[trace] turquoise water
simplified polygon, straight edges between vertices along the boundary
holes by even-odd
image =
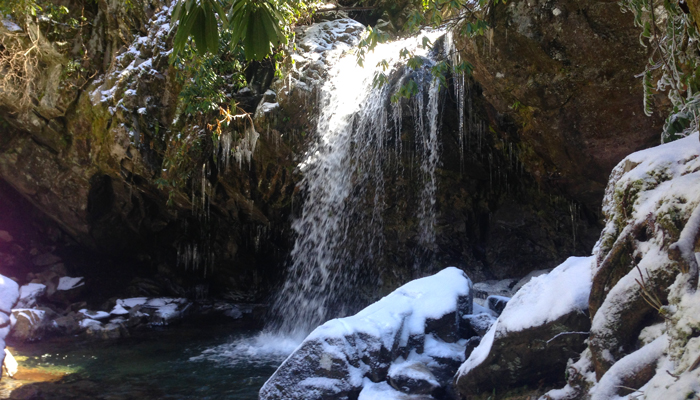
[[[196,326],[190,325],[143,333],[130,338],[113,341],[90,341],[68,340],[44,342],[18,346],[14,348],[22,366],[49,372],[65,372],[70,373],[57,383],[28,383],[18,391],[37,390],[44,399],[73,398],[134,399],[257,399],[259,389],[294,347],[296,343],[286,343],[281,339],[262,336],[256,331],[220,325],[208,326]]]

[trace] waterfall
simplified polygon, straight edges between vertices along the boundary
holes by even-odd
[[[426,248],[434,249],[436,213],[435,209],[436,169],[439,163],[439,82],[431,77],[430,68],[433,64],[427,49],[421,47],[424,34],[434,41],[442,32],[429,32],[416,37],[380,45],[366,56],[363,68],[358,65],[353,54],[347,54],[330,70],[328,78],[320,89],[320,110],[317,128],[317,143],[306,155],[299,167],[304,175],[303,185],[305,200],[301,213],[292,225],[297,236],[287,278],[273,305],[273,312],[277,317],[272,323],[272,329],[285,335],[302,337],[328,318],[345,315],[354,310],[361,298],[361,284],[378,277],[371,274],[372,268],[381,257],[383,244],[383,212],[385,208],[385,170],[392,167],[390,160],[400,158],[402,149],[401,138],[401,105],[391,105],[390,99],[403,82],[413,79],[418,84],[419,93],[411,99],[416,134],[415,155],[419,167],[420,203],[417,213],[419,221],[419,243]],[[425,64],[415,71],[402,65],[399,54],[404,47],[427,59]],[[385,73],[397,84],[374,87],[373,79],[380,60],[387,60],[390,67]]]

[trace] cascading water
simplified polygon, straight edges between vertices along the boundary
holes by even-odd
[[[389,174],[409,175],[416,193],[411,209],[406,212],[417,219],[416,234],[418,245],[433,251],[435,244],[434,226],[436,222],[435,196],[437,188],[436,170],[440,156],[439,127],[440,86],[429,70],[434,64],[429,50],[421,46],[424,35],[434,42],[443,32],[428,32],[417,37],[380,45],[365,57],[364,68],[358,66],[355,56],[350,52],[339,58],[337,54],[319,55],[319,50],[309,51],[309,59],[332,59],[327,79],[319,85],[319,113],[316,145],[308,151],[299,167],[304,175],[305,200],[300,217],[292,224],[297,236],[286,281],[272,306],[273,317],[263,333],[204,351],[201,357],[219,362],[224,358],[228,363],[247,362],[281,362],[311,330],[329,318],[346,315],[354,311],[376,293],[362,293],[376,281],[376,265],[381,261],[383,248],[384,212],[387,208],[385,183]],[[389,100],[409,78],[417,83],[418,92],[412,99],[394,103]],[[357,22],[339,24],[342,28],[329,34],[327,27],[311,28],[323,37],[319,46],[326,50],[331,48],[327,40],[328,36],[342,37]],[[415,71],[405,66],[400,57],[400,51],[405,48],[424,58],[425,64]],[[393,83],[374,88],[373,81],[380,60],[386,60],[390,67],[385,72]],[[415,134],[413,142],[403,140],[402,133],[408,126],[404,113],[410,113]],[[403,167],[402,158],[409,167]]]
[[[400,84],[411,78],[418,84],[419,92],[412,100],[417,139],[415,152],[420,168],[421,199],[418,211],[420,244],[428,248],[434,247],[436,168],[439,162],[439,83],[430,72],[431,61],[427,50],[421,47],[422,36],[380,45],[364,61],[365,68],[358,66],[354,56],[348,54],[335,65],[321,89],[317,144],[307,155],[300,168],[304,175],[305,201],[301,215],[293,224],[297,236],[288,277],[273,306],[278,319],[273,322],[272,330],[301,338],[329,317],[345,315],[357,305],[361,297],[360,283],[369,278],[370,268],[381,255],[383,239],[382,213],[385,208],[384,167],[401,149],[401,104],[393,104],[393,118],[389,117],[390,99],[399,86],[387,85],[377,88],[372,84],[376,69],[371,67],[386,59],[391,67],[387,74],[404,75],[392,80]],[[427,59],[425,65],[417,71],[402,66],[399,59],[400,50],[406,48]],[[433,41],[443,33],[425,33]]]

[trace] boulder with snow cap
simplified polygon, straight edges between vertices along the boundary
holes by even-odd
[[[66,303],[70,303],[76,300],[82,293],[85,288],[85,280],[81,277],[73,277],[63,276],[59,278],[56,290],[51,297],[51,300]]]
[[[449,385],[455,370],[464,358],[464,346],[466,339],[448,331],[447,326],[454,332],[458,332],[463,313],[472,313],[471,282],[461,270],[451,267],[431,276],[410,282],[353,316],[329,321],[312,332],[293,354],[289,356],[260,390],[260,400],[282,399],[286,400],[345,399],[362,397],[363,387],[376,382],[392,381],[398,387],[406,387],[408,391],[425,393],[443,385]],[[408,382],[398,364],[423,365],[423,378]],[[401,394],[387,384],[383,389]]]
[[[53,313],[49,310],[41,309],[12,309],[11,321],[12,326],[11,335],[12,338],[20,341],[33,341],[41,339],[47,331],[48,325]]]
[[[480,393],[490,393],[495,389],[499,391],[507,388],[539,381],[554,382],[563,380],[565,367],[569,358],[574,357],[585,347],[584,341],[591,324],[587,312],[591,282],[591,257],[571,257],[548,274],[533,279],[527,284],[508,302],[500,316],[460,368],[455,378],[458,393],[465,399]]]
[[[38,299],[45,295],[47,287],[45,285],[37,283],[30,283],[20,287],[19,294],[19,299],[17,303],[16,308],[31,308],[37,306],[37,299]]]
[[[402,363],[400,362],[396,363],[389,369],[388,374],[389,382],[392,387],[404,393],[411,394],[431,394],[441,387],[435,376],[425,364],[421,362],[415,362],[407,361]]]

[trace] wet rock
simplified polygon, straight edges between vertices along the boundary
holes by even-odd
[[[55,292],[48,297],[55,302],[60,302],[67,305],[79,299],[84,291],[85,289],[85,283],[82,277],[71,277],[63,276],[58,279]]]
[[[623,158],[631,152],[657,144],[663,122],[663,100],[657,103],[653,118],[640,117],[644,114],[641,100],[642,80],[635,78],[635,72],[644,68],[648,61],[647,49],[639,44],[639,32],[630,13],[623,13],[617,3],[605,1],[582,2],[575,0],[543,1],[517,0],[493,7],[488,17],[492,33],[488,40],[459,39],[463,59],[468,60],[475,66],[474,77],[484,88],[484,95],[499,113],[512,116],[523,128],[519,132],[520,143],[532,149],[533,157],[525,163],[542,186],[559,187],[592,210],[598,211],[610,170]],[[621,121],[620,115],[638,116]]]
[[[465,347],[465,359],[468,359],[473,351],[479,345],[481,341],[481,337],[477,336],[476,336],[467,340]]]

